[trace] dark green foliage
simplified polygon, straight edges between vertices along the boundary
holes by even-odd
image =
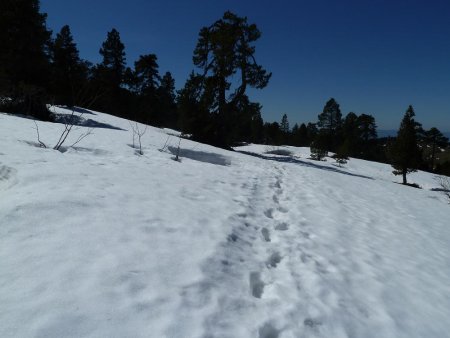
[[[420,164],[421,160],[421,152],[418,146],[417,131],[420,125],[414,120],[415,113],[412,106],[409,106],[402,120],[396,139],[389,150],[389,157],[392,165],[395,170],[392,172],[396,175],[402,175],[403,179],[403,184],[407,184],[406,174],[408,173],[416,171]]]
[[[445,175],[450,177],[450,161],[444,161],[446,162],[438,163],[436,166],[435,172],[438,174]]]
[[[287,134],[291,131],[290,130],[288,119],[286,114],[284,114],[281,121],[280,128],[283,133]]]
[[[0,96],[10,98],[1,109],[15,113],[23,113],[47,120],[51,117],[45,106],[47,97],[50,71],[49,50],[51,33],[46,27],[46,14],[40,13],[39,0],[1,0],[0,6]]]
[[[317,125],[324,135],[320,137],[325,137],[328,150],[334,151],[339,143],[339,134],[341,130],[342,122],[342,115],[340,110],[339,105],[332,97],[326,104],[323,109],[322,113],[318,115],[318,121]]]
[[[265,122],[264,126],[265,144],[276,145],[281,145],[283,140],[283,135],[281,131],[279,123],[276,122],[270,123]]]
[[[327,147],[329,139],[328,136],[329,136],[325,131],[321,131],[316,134],[316,135],[310,146],[311,157],[312,159],[320,161],[328,155]]]
[[[179,121],[179,128],[186,134],[190,134],[196,141],[205,142],[208,138],[208,134],[213,131],[210,131],[211,122],[210,121],[211,115],[210,115],[206,105],[203,101],[205,97],[203,88],[201,84],[203,80],[201,76],[192,72],[185,85],[178,93],[177,100],[178,111],[180,116]]]
[[[351,111],[345,118],[343,122],[340,136],[341,144],[346,143],[347,151],[349,156],[370,160],[376,159],[377,155],[377,136],[375,120],[373,116],[365,114],[358,116]]]
[[[52,46],[53,58],[52,70],[53,68],[52,90],[53,98],[52,103],[56,104],[72,106],[77,105],[86,105],[83,99],[83,90],[86,90],[88,79],[88,71],[89,67],[88,63],[80,59],[78,50],[71,34],[69,26],[65,25],[57,35]]]
[[[132,79],[130,87],[135,95],[135,109],[136,119],[157,126],[162,126],[162,114],[159,109],[158,88],[160,84],[161,78],[159,74],[159,67],[157,61],[157,56],[154,54],[148,54],[146,55],[140,55],[139,59],[134,64],[134,70],[130,75],[130,71],[126,71],[128,77]]]
[[[218,146],[227,147],[234,142],[236,123],[232,117],[242,112],[242,106],[247,104],[246,92],[247,86],[260,89],[266,86],[272,74],[266,72],[261,66],[257,64],[254,57],[255,51],[254,42],[259,39],[260,33],[255,24],[249,24],[246,17],[242,18],[230,12],[226,12],[221,19],[209,26],[201,29],[196,47],[194,51],[193,62],[201,71],[201,82],[203,98],[200,99],[211,116],[208,120],[211,125],[209,129],[213,131],[209,142]],[[232,82],[232,76],[239,78],[240,84],[233,89]]]
[[[377,128],[375,119],[372,115],[362,114],[358,117],[357,122],[359,134],[360,147],[359,156],[364,159],[371,160],[376,159],[376,152]]]
[[[106,76],[108,76],[108,80],[111,81],[113,86],[119,87],[124,81],[125,66],[126,62],[125,51],[125,46],[121,41],[119,32],[114,28],[109,32],[107,34],[107,39],[103,42],[102,46],[99,51],[103,58],[102,62],[100,66],[106,70]]]
[[[291,133],[288,119],[286,114],[283,114],[282,119],[280,125],[280,130],[282,138],[281,143],[287,145],[292,143],[291,137]]]
[[[314,123],[309,122],[306,127],[307,129],[307,136],[308,144],[310,145],[316,137],[318,133],[319,132],[316,124]]]
[[[339,146],[336,153],[332,156],[335,160],[338,165],[339,166],[343,166],[341,165],[346,164],[349,158],[349,142],[350,141],[346,140]]]
[[[292,144],[293,146],[304,147],[309,145],[308,134],[308,130],[305,124],[303,122],[299,127],[296,123],[292,129]]]
[[[125,53],[125,46],[121,41],[119,32],[115,28],[107,33],[107,37],[99,51],[103,58],[101,63],[93,69],[93,74],[92,85],[96,91],[102,92],[95,104],[94,108],[105,112],[124,117],[128,117],[126,112],[130,109],[130,104],[131,96],[128,90],[123,87],[129,75],[126,71],[125,62],[126,62]]]
[[[423,143],[425,150],[423,148],[426,161],[429,163],[429,169],[432,171],[436,170],[435,165],[436,155],[440,150],[442,148],[446,148],[449,143],[448,137],[447,139],[437,128],[434,127],[429,130],[424,132],[424,136]]]
[[[359,135],[363,141],[363,142],[367,143],[371,140],[373,140],[377,138],[377,133],[376,129],[377,127],[375,122],[375,118],[373,116],[365,114],[361,114],[357,119],[357,123],[359,132]]]
[[[149,54],[147,55],[141,55],[138,60],[134,64],[135,84],[137,93],[141,95],[156,95],[156,91],[158,87],[161,80],[159,73],[157,60],[157,56],[154,54]]]
[[[348,156],[358,157],[360,154],[360,135],[358,123],[358,117],[354,112],[348,113],[343,122],[342,131],[342,136],[347,145]]]
[[[178,119],[177,108],[175,100],[176,96],[175,91],[175,81],[172,76],[170,72],[166,72],[161,79],[160,85],[157,91],[158,101],[159,105],[157,106],[161,116],[161,124],[165,127],[176,128]]]

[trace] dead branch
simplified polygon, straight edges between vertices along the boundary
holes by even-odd
[[[134,124],[130,122],[129,122],[132,129],[133,135],[133,147],[134,149],[135,139],[136,138],[137,138],[139,143],[139,149],[138,153],[141,155],[143,155],[141,138],[145,134],[148,127],[149,126],[145,126],[144,130],[140,128],[138,122],[134,122]]]
[[[36,121],[34,119],[35,129],[37,134],[37,138],[38,142],[39,143],[41,147],[46,148],[47,148],[46,144],[41,141],[40,139],[40,135],[38,126]]]

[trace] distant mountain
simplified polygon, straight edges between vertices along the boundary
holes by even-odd
[[[389,137],[389,136],[393,137],[397,136],[397,130],[377,130],[378,138],[380,138]]]
[[[392,136],[390,137],[395,137],[397,134],[397,130],[377,130],[378,136],[380,138],[387,137]],[[442,132],[443,135],[450,139],[450,131],[446,131],[448,132]]]

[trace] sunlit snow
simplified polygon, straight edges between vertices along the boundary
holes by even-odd
[[[181,162],[172,160],[179,141],[175,131],[150,127],[142,138],[144,155],[138,155],[133,147],[133,136],[128,121],[101,113],[91,112],[82,116],[94,132],[72,148],[64,148],[63,152],[38,147],[34,122],[28,119],[0,114],[0,337],[231,337],[285,338],[290,337],[449,337],[450,330],[450,206],[442,193],[430,190],[438,186],[433,174],[421,172],[408,175],[409,181],[419,184],[422,190],[396,184],[402,178],[393,176],[389,165],[353,159],[340,169],[329,157],[325,163],[309,160],[309,149],[289,147],[292,157],[266,154],[267,146],[249,145],[232,152],[181,139]],[[62,124],[38,122],[41,141],[54,146],[63,128]],[[66,145],[71,145],[87,127],[76,127]]]

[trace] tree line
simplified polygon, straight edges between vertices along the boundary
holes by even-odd
[[[353,157],[394,164],[396,172],[402,174],[406,183],[406,172],[419,169],[450,174],[450,163],[443,164],[436,161],[441,149],[447,147],[448,141],[436,127],[426,131],[414,119],[413,107],[409,107],[401,124],[397,138],[378,138],[375,118],[371,115],[350,112],[343,118],[338,102],[333,98],[327,101],[316,122],[296,124],[291,128],[286,113],[280,122],[264,122],[261,116],[262,106],[257,102],[252,102],[247,94],[249,88],[264,89],[268,84],[272,74],[257,62],[255,42],[262,36],[257,26],[242,17],[228,11],[218,20],[200,29],[198,40],[193,52],[193,69],[184,85],[179,91],[175,91],[175,81],[170,72],[160,73],[157,56],[153,53],[140,55],[131,68],[127,66],[126,51],[119,32],[114,28],[109,31],[99,49],[102,61],[96,65],[81,58],[69,26],[65,24],[55,36],[46,26],[46,14],[40,12],[39,0],[2,0],[0,6],[0,110],[29,115],[39,119],[51,121],[53,116],[46,108],[46,103],[89,108],[151,125],[178,129],[195,140],[226,148],[246,142],[310,147],[312,157],[320,160],[331,151],[339,158]]]
[[[249,87],[263,89],[272,75],[256,62],[254,44],[261,34],[256,25],[248,23],[247,19],[227,11],[221,19],[200,30],[198,41],[193,53],[193,70],[183,88],[176,93],[175,81],[170,72],[160,73],[157,56],[153,53],[140,55],[131,68],[127,66],[126,51],[119,32],[113,28],[99,48],[102,61],[97,64],[81,59],[69,26],[65,24],[55,36],[46,26],[46,14],[40,12],[39,0],[5,0],[0,3],[0,92],[2,111],[29,115],[42,120],[52,121],[52,115],[46,108],[47,103],[72,107],[79,106],[96,110],[159,127],[179,128],[194,139],[223,147],[229,147],[238,141],[257,141],[261,139],[261,127],[263,123],[260,112],[260,104],[250,101],[246,91]],[[239,76],[239,84],[232,80]]]

